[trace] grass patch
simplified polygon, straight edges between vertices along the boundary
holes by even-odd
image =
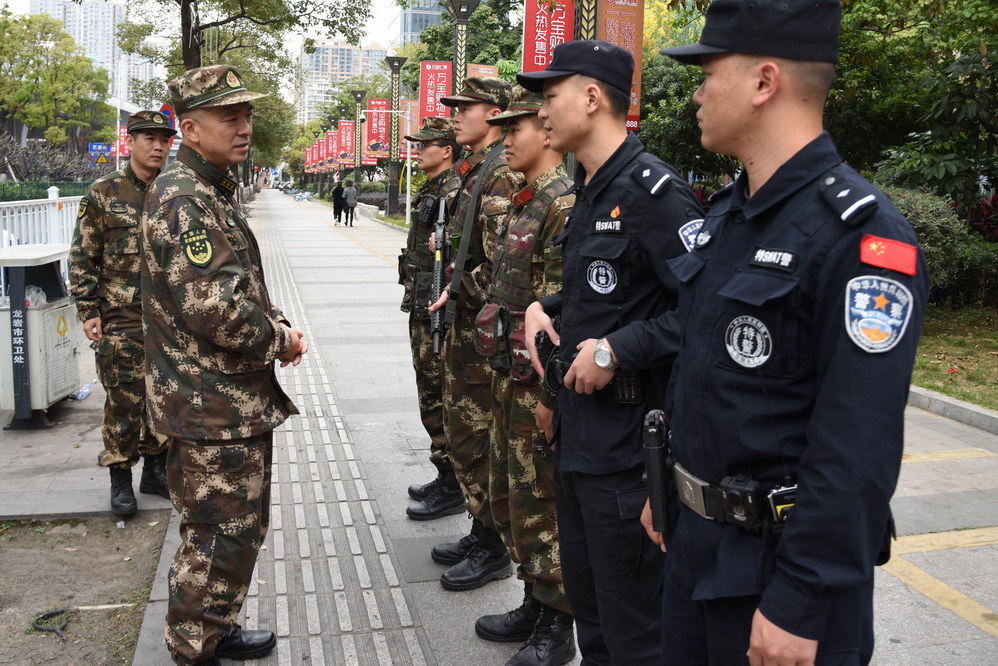
[[[927,312],[913,374],[913,384],[962,400],[998,411],[998,311],[987,308],[967,308],[956,310],[932,305]]]
[[[386,214],[379,214],[378,219],[385,223],[402,228],[407,228],[406,219],[405,214],[398,214],[390,216]]]

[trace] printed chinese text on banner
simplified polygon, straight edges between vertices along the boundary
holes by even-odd
[[[387,158],[389,137],[390,103],[389,99],[369,99],[366,127],[367,137],[365,141],[365,159]]]
[[[643,0],[599,0],[597,14],[598,19],[597,38],[617,45],[628,50],[632,54],[635,63],[634,76],[630,92],[631,104],[627,117],[627,129],[637,131],[639,127],[643,33]]]
[[[128,157],[130,153],[126,140],[127,134],[127,126],[118,126],[119,131],[118,152],[121,157]]]
[[[543,71],[550,63],[553,50],[557,45],[567,41],[571,41],[574,33],[574,2],[570,0],[561,0],[553,6],[540,0],[526,0],[524,26],[523,61],[522,68],[524,72]]]
[[[450,109],[439,102],[440,98],[450,95],[452,91],[452,63],[448,61],[422,61],[420,65],[419,112],[418,122],[415,127],[421,126],[423,119],[427,117],[451,117]]]
[[[468,63],[466,77],[490,77],[494,78],[498,77],[498,66],[494,65],[490,65],[473,63]]]
[[[336,166],[336,152],[338,148],[338,132],[335,130],[327,130],[325,137],[326,147],[326,161],[330,168],[330,170],[335,170]]]
[[[400,100],[400,108],[403,112],[399,125],[399,146],[400,158],[405,159],[408,155],[409,143],[404,137],[417,131],[420,126],[419,121],[419,104],[418,100]]]
[[[338,126],[338,139],[337,161],[339,165],[352,166],[354,162],[354,148],[353,144],[354,138],[354,129],[355,121],[340,120]]]

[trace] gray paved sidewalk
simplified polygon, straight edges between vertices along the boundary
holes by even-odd
[[[514,577],[468,593],[446,592],[437,581],[443,568],[429,561],[428,550],[436,542],[460,538],[469,526],[463,515],[419,523],[405,518],[406,486],[436,474],[427,458],[429,442],[419,423],[404,315],[399,310],[396,258],[405,236],[400,231],[360,218],[354,228],[333,227],[330,208],[316,202],[296,202],[275,190],[264,190],[251,205],[251,220],[263,248],[270,291],[292,322],[304,330],[313,347],[302,366],[280,370],[282,382],[303,412],[276,431],[272,526],[244,609],[243,626],[269,628],[279,633],[278,649],[260,664],[437,664],[448,666],[503,664],[516,646],[487,643],[474,637],[473,621],[481,613],[502,612],[519,604],[522,587]],[[906,460],[894,505],[901,535],[891,564],[877,572],[877,665],[998,664],[998,529],[971,529],[998,526],[998,435],[910,406],[907,417]],[[82,403],[63,402],[51,411],[58,423],[52,430],[0,433],[0,518],[97,514],[107,510],[107,473],[94,465],[100,446],[99,420],[103,394],[93,381],[95,392]],[[175,513],[166,541],[134,663],[153,666],[170,664],[162,639],[168,564],[177,545]],[[93,357],[81,342],[83,377],[93,380]],[[162,498],[139,495],[140,509],[168,507]],[[995,415],[971,410],[988,424]],[[6,425],[12,414],[3,411],[0,420]]]

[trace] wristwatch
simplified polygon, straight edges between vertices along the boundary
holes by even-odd
[[[613,363],[613,356],[611,352],[605,345],[605,338],[601,338],[595,342],[594,355],[594,361],[599,367],[605,370],[614,371],[620,368],[618,364]]]

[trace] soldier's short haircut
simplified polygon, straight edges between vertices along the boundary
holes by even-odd
[[[462,152],[462,146],[456,140],[450,139],[440,139],[440,145],[452,148],[451,149],[451,154],[452,162],[455,164],[460,157]]]
[[[790,73],[798,91],[801,95],[822,105],[827,97],[835,78],[835,65],[830,62],[795,60],[779,58],[777,60],[782,67]]]
[[[599,87],[608,103],[608,107],[612,115],[618,119],[626,120],[627,113],[630,107],[630,98],[629,93],[601,80],[591,77],[583,75],[577,75],[581,81],[580,85],[596,84]]]

